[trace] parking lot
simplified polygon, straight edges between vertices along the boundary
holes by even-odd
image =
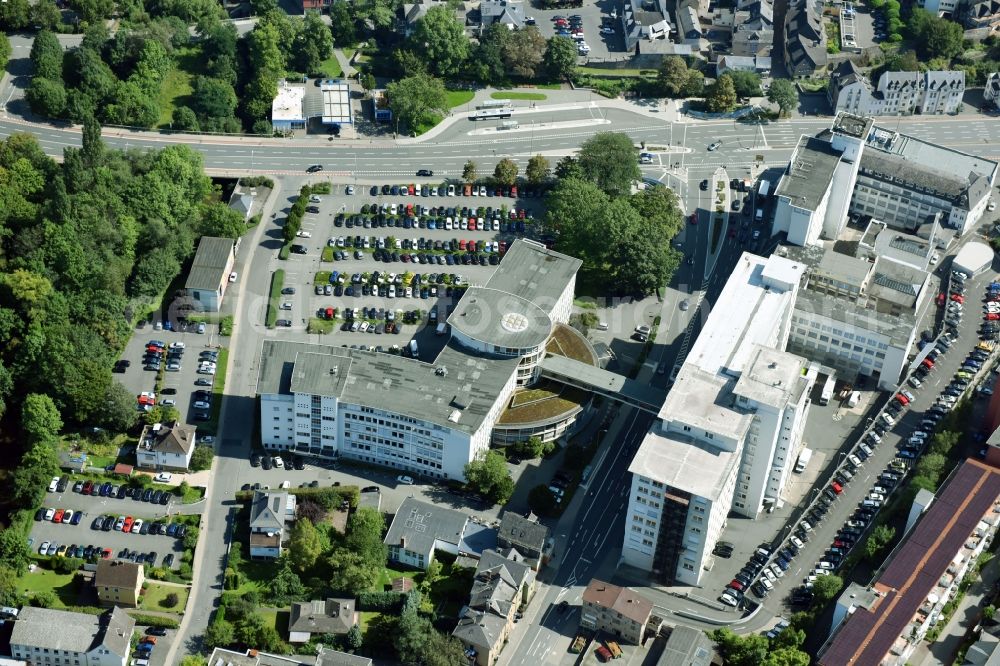
[[[62,545],[93,545],[111,549],[113,559],[123,549],[148,553],[152,551],[157,552],[156,565],[161,566],[164,558],[169,552],[174,554],[173,569],[180,565],[180,555],[183,551],[180,539],[164,535],[140,534],[126,534],[117,530],[105,531],[92,529],[94,519],[101,515],[128,516],[150,523],[154,521],[166,522],[169,516],[178,513],[177,505],[172,501],[166,505],[153,504],[132,499],[83,495],[68,490],[62,493],[47,493],[42,506],[46,508],[63,509],[83,512],[83,517],[77,525],[44,521],[35,522],[31,532],[35,552],[45,541]]]
[[[211,392],[213,375],[198,374],[199,354],[204,351],[217,351],[218,337],[211,333],[197,334],[191,326],[185,331],[156,330],[148,324],[134,331],[121,358],[131,364],[115,377],[137,396],[144,391],[154,391],[157,372],[144,369],[143,358],[148,343],[153,340],[161,341],[168,347],[174,343],[183,343],[185,347],[180,364],[180,369],[176,371],[165,371],[161,393],[157,398],[157,404],[171,404],[178,410],[183,421],[197,425],[199,421],[197,414],[208,414],[210,409],[193,409],[193,392],[199,390]],[[165,360],[161,362],[166,368],[169,362]]]
[[[460,245],[463,241],[510,243],[519,236],[531,236],[533,226],[530,219],[541,215],[541,198],[483,197],[421,197],[411,196],[370,194],[371,185],[357,186],[355,195],[345,195],[345,185],[336,184],[335,193],[310,204],[316,212],[306,212],[296,244],[306,249],[304,254],[292,253],[282,265],[284,288],[295,292],[280,295],[278,318],[292,325],[278,327],[278,334],[294,339],[302,339],[311,318],[325,319],[327,308],[336,309],[331,333],[320,336],[308,336],[309,341],[350,345],[403,347],[416,335],[424,357],[431,358],[444,341],[433,334],[436,326],[428,326],[430,310],[437,310],[439,322],[444,322],[461,293],[456,289],[448,296],[452,275],[461,277],[462,285],[483,285],[496,269],[489,256],[501,256],[499,252],[478,252],[486,264],[445,263],[450,253],[452,259],[468,253],[457,247],[454,253],[432,247],[435,242]],[[387,214],[386,227],[371,223],[376,215],[360,212],[373,205],[406,209],[407,205],[439,209],[434,215],[413,216],[420,221],[409,228],[390,226],[389,220],[402,222],[403,216]],[[471,229],[428,228],[427,219],[443,220],[450,216],[456,224],[462,217],[461,208],[490,208],[501,213],[490,215],[490,230]],[[373,323],[367,332],[343,330],[345,308],[383,310],[381,316],[357,317]],[[524,209],[526,218],[516,220],[525,231],[493,230],[492,220],[509,222],[509,208]],[[393,311],[394,323],[400,324],[405,313],[418,311],[417,323],[403,323],[395,334],[386,332],[386,311]],[[421,275],[424,294],[411,283],[412,297],[406,298],[402,277],[406,274]],[[345,258],[327,262],[321,261],[323,249],[328,246]],[[371,294],[351,278],[367,276]],[[425,255],[425,263],[403,260],[403,255]],[[338,284],[331,284],[324,274],[336,272]],[[389,297],[388,287],[402,287],[395,297]],[[440,208],[455,208],[453,217],[439,212]],[[329,283],[331,294],[316,294]],[[382,255],[380,245],[384,245],[389,261]],[[378,271],[383,279],[376,282],[374,272]],[[419,246],[430,242],[430,250]],[[431,294],[431,286],[438,292],[436,297]],[[393,286],[390,275],[398,276]],[[353,247],[360,236],[360,248]]]
[[[533,8],[526,11],[536,19],[536,24],[540,32],[546,39],[555,35],[559,27],[554,21],[555,16],[567,19],[579,15],[584,34],[584,41],[590,49],[589,54],[582,56],[581,61],[590,58],[597,60],[606,60],[614,53],[620,54],[624,53],[624,39],[620,32],[620,21],[611,18],[609,13],[602,10],[599,4],[585,3],[582,7],[557,10],[545,10]],[[609,11],[611,3],[607,3]],[[605,33],[601,32],[603,26]]]

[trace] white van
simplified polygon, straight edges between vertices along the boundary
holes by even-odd
[[[418,344],[416,340],[411,340],[408,346],[410,353],[413,358],[419,358],[419,353]]]

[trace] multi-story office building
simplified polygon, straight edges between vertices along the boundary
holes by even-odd
[[[813,137],[802,137],[776,189],[776,201],[772,233],[786,233],[788,243],[799,245],[815,244],[822,238],[836,241],[844,229],[850,214],[873,217],[893,229],[916,232],[936,223],[965,234],[980,220],[987,207],[997,172],[996,162],[950,149],[874,125],[871,120],[840,112],[830,130]]]
[[[508,251],[486,286],[469,288],[449,319],[453,338],[432,363],[400,356],[334,346],[267,340],[262,344],[257,391],[261,400],[261,432],[264,448],[326,458],[342,456],[363,462],[379,464],[433,478],[462,479],[465,465],[488,448],[493,428],[517,386],[536,382],[547,343],[556,324],[568,322],[579,261],[549,250],[537,243],[518,239]]]
[[[654,572],[661,580],[696,584],[731,511],[753,518],[768,505],[781,501],[781,494],[791,466],[800,447],[802,431],[808,411],[808,394],[817,374],[804,358],[784,352],[794,305],[804,266],[776,255],[766,259],[747,253],[743,254],[684,363],[652,429],[647,434],[629,468],[633,474],[623,549],[624,563]]]

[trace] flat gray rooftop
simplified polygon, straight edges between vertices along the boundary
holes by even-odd
[[[582,264],[581,260],[548,249],[539,243],[518,238],[509,248],[498,267],[485,286],[491,289],[509,293],[529,301],[549,313],[569,283],[575,276]]]
[[[816,269],[819,273],[835,278],[852,285],[863,285],[872,269],[872,264],[866,260],[836,252],[829,248],[823,255]]]
[[[546,311],[526,299],[507,292],[485,287],[470,287],[462,296],[448,322],[452,327],[466,336],[494,346],[507,349],[529,349],[543,344],[551,333],[552,322]]]
[[[896,345],[905,346],[909,341],[915,325],[915,317],[909,313],[894,315],[883,313],[856,305],[842,299],[809,290],[799,290],[794,310],[816,313],[852,326],[858,326],[886,336]]]
[[[840,160],[841,153],[833,148],[827,140],[806,136],[801,136],[787,171],[780,180],[775,195],[789,198],[793,205],[811,211],[816,209],[830,185],[836,168]]]
[[[287,394],[295,392],[336,397],[342,402],[370,407],[438,424],[445,427],[471,433],[478,429],[517,366],[519,359],[476,356],[449,345],[430,363],[389,354],[305,343],[265,340],[262,346],[257,389],[258,394]]]
[[[720,500],[727,479],[740,460],[742,451],[727,451],[680,433],[672,432],[665,433],[656,428],[646,434],[628,469],[632,473],[663,483],[668,486],[714,502]]]

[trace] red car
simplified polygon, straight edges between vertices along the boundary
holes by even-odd
[[[500,253],[505,253],[507,249],[507,245],[506,241],[500,241],[499,243]]]
[[[985,319],[990,321],[999,320],[1000,320],[1000,314],[994,313],[989,313],[985,315]]]
[[[952,294],[951,297],[950,297],[952,301],[962,304],[964,303],[964,298],[962,295],[958,294]]]
[[[468,224],[468,230],[476,230],[477,228],[476,218],[470,218]]]
[[[936,305],[940,306],[944,305],[946,297],[945,293],[941,293],[937,296],[936,301]]]
[[[514,198],[518,197],[518,193],[517,186],[515,185],[511,187],[510,192],[510,196]]]
[[[460,239],[462,240],[459,240],[459,248],[461,251],[465,251],[467,247],[467,243],[464,239]]]
[[[326,318],[327,320],[331,320],[334,318],[335,314],[334,308],[330,307],[327,307],[325,311]]]
[[[53,516],[52,522],[56,523],[60,523],[64,514],[64,509],[57,509]]]
[[[81,493],[85,495],[89,495],[93,486],[93,482],[88,480],[89,481],[85,481],[81,490]]]
[[[129,533],[134,522],[134,518],[130,516],[127,516],[124,522],[122,530],[125,533]]]
[[[931,369],[933,369],[934,365],[934,363],[930,358],[926,358],[921,362],[926,368]]]
[[[909,405],[909,399],[901,393],[898,393],[895,397],[900,404],[905,407]]]
[[[407,189],[408,191],[408,196],[409,194],[411,196],[415,194],[415,188],[414,184],[409,184]]]
[[[831,483],[831,489],[838,495],[842,493],[843,489],[843,487],[837,482],[835,481]]]
[[[744,589],[744,584],[734,578],[729,584],[728,587],[741,591],[745,590]]]
[[[104,548],[101,554],[102,559],[110,559],[112,555],[112,549],[110,548]]]

